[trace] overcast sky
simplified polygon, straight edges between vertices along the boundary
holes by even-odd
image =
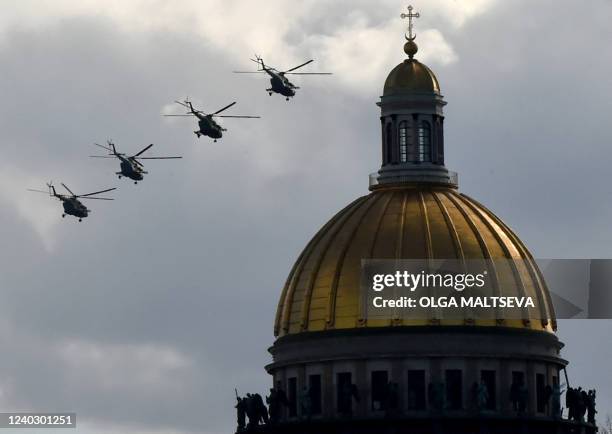
[[[265,372],[277,298],[294,259],[319,227],[352,199],[367,193],[367,175],[380,166],[379,98],[386,74],[403,59],[404,3],[384,0],[286,1],[205,0],[165,1],[26,0],[2,3],[0,19],[0,143],[0,296],[0,408],[4,411],[77,411],[80,433],[230,433],[234,428],[234,390],[265,392],[271,381]],[[422,18],[416,24],[418,56],[437,73],[446,101],[446,157],[449,168],[460,172],[460,190],[482,202],[504,219],[539,258],[612,258],[612,202],[610,140],[612,101],[611,0],[576,2],[553,0],[415,1]],[[612,412],[611,321],[565,320],[558,326],[572,383],[598,388],[600,415]],[[265,93],[268,83],[263,77],[231,74],[234,69],[254,68],[249,59],[255,52],[283,70],[315,57],[309,71],[334,71],[334,76],[296,77],[300,90],[292,102]],[[208,112],[238,101],[228,114],[262,115],[262,120],[224,120],[228,131],[219,143],[193,135],[196,124],[192,118],[161,118],[175,109],[171,101],[188,96]],[[153,155],[184,155],[182,160],[147,162],[149,173],[140,185],[116,179],[117,161],[86,158],[99,152],[91,143],[113,139],[121,151],[133,153],[154,142]],[[78,194],[116,186],[115,202],[90,201],[91,215],[81,223],[72,218],[62,219],[60,203],[24,190],[42,187],[48,181],[64,182]]]

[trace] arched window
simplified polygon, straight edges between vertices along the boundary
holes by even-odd
[[[399,145],[400,163],[404,163],[407,162],[408,134],[408,123],[405,121],[401,121],[399,125]]]
[[[386,150],[386,154],[385,159],[386,163],[391,163],[392,161],[392,125],[393,124],[389,123],[386,126],[385,144]]]
[[[423,162],[431,162],[431,127],[428,121],[422,121],[419,125],[418,134],[418,161]]]

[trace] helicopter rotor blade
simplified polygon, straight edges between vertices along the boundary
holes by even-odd
[[[228,118],[256,118],[258,119],[262,117],[258,116],[237,115],[215,115],[215,117]]]
[[[109,156],[111,155],[105,156],[91,155],[88,157],[93,158],[102,158],[113,159],[116,157],[114,156]]]
[[[293,71],[311,63],[314,62],[314,59],[312,59],[300,65],[294,67],[283,72],[285,72],[285,73]]]
[[[187,117],[194,116],[194,114],[190,113],[192,114],[164,114],[161,116],[168,117]]]
[[[71,195],[76,196],[64,183],[61,183],[61,184]]]
[[[221,109],[211,114],[216,115],[222,112],[236,104],[237,102],[235,101]]]
[[[144,148],[139,152],[132,157],[136,157],[142,154],[152,147],[154,145],[152,144],[149,145]]]
[[[114,190],[116,190],[116,188],[109,188],[111,189],[107,189],[91,193],[80,195],[79,195],[75,197],[82,198],[87,197],[102,193]]]
[[[174,102],[180,105],[189,109],[190,108],[186,103],[175,100]]]
[[[302,72],[304,73],[297,72],[299,73],[287,72],[289,73],[285,73],[285,75],[333,75],[333,73],[325,72]]]
[[[93,143],[93,145],[97,146],[106,150],[107,151],[112,153],[113,152],[112,148],[98,144],[99,143]]]
[[[242,74],[263,74],[266,72],[264,71],[232,71],[233,73]]]
[[[171,156],[167,157],[138,157],[138,159],[148,160],[153,159],[181,159],[184,157],[180,156]]]
[[[115,200],[112,198],[94,197],[90,197],[84,196],[86,197],[80,196],[77,197],[80,199],[86,199],[103,200]]]
[[[42,193],[50,195],[50,192],[49,191],[45,191],[36,189],[28,189],[30,188],[26,189],[27,191],[36,192]]]

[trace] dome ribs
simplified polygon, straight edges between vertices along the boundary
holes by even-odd
[[[421,217],[423,232],[425,236],[425,240],[424,246],[425,250],[425,254],[423,259],[426,259],[427,266],[429,269],[430,264],[429,260],[433,259],[433,251],[431,235],[431,230],[427,210],[427,206],[424,198],[423,191],[419,189],[418,192],[418,200]],[[428,320],[429,324],[434,325],[438,325],[441,321],[431,315],[434,313],[431,309],[428,312]]]
[[[427,207],[425,203],[423,192],[420,189],[418,192],[419,203],[419,207],[421,214],[422,223],[423,231],[425,238],[424,243],[425,253],[425,257],[423,258],[428,260],[433,258],[431,234],[428,215],[427,214]]]
[[[464,262],[465,258],[464,252],[461,243],[457,229],[450,216],[448,210],[441,200],[439,196],[441,193],[433,191],[432,194],[433,197],[436,202],[445,221],[455,249],[455,257]]]
[[[392,191],[385,194],[388,198],[383,207],[375,226],[376,228],[373,234],[370,246],[367,255],[361,259],[380,259],[375,256],[376,243],[380,240],[380,236],[379,236],[384,219],[389,217],[388,210],[396,194],[400,194],[396,191]],[[356,325],[359,326],[363,326],[367,325],[367,317],[365,314],[367,310],[366,306],[361,304],[363,298],[359,297],[358,315]]]
[[[425,250],[427,243],[426,234],[423,228],[423,211],[419,199],[418,192],[415,188],[405,189],[406,195],[406,203],[403,209],[404,211],[403,219],[402,238],[401,259],[423,259],[427,257]]]
[[[465,209],[463,204],[457,199],[458,195],[454,192],[449,191],[445,191],[444,194],[453,204],[462,216],[464,220],[468,225],[477,240],[485,260],[490,260],[492,257],[490,250],[483,236]],[[493,289],[496,296],[500,296],[501,294],[499,283],[497,268],[493,262],[489,261],[488,264],[488,272],[491,277],[493,285]],[[498,308],[496,311],[496,322],[498,325],[502,325],[506,322],[500,317]]]
[[[313,252],[320,242],[328,233],[331,228],[344,218],[349,211],[353,212],[359,208],[358,204],[366,200],[368,196],[363,196],[353,201],[339,212],[322,227],[310,241],[296,262],[288,278],[282,293],[277,312],[277,326],[275,326],[275,334],[277,337],[282,328],[283,334],[289,331],[290,318],[294,295],[296,287],[304,267],[309,260]],[[341,229],[340,225],[337,231]]]
[[[300,330],[304,331],[308,330],[311,310],[311,305],[315,286],[320,278],[321,267],[325,258],[330,252],[330,248],[336,239],[342,234],[351,218],[361,209],[362,204],[366,203],[370,200],[370,196],[364,196],[355,205],[350,207],[345,214],[336,220],[338,224],[336,230],[330,234],[329,238],[324,244],[321,249],[321,253],[318,257],[310,273],[304,290],[300,321]],[[317,246],[324,242],[322,238]]]
[[[372,237],[372,241],[368,250],[367,258],[375,258],[375,250],[377,241],[379,241],[379,236],[381,229],[382,224],[385,217],[388,217],[388,210],[391,203],[397,193],[393,191],[384,195],[389,196],[383,207],[379,217],[375,225],[375,230]]]
[[[509,238],[507,232],[482,211],[479,207],[475,206],[471,199],[464,195],[458,194],[459,199],[476,215],[496,239],[497,243],[501,246],[505,256],[509,260],[508,262],[517,287],[519,291],[518,296],[525,297],[527,293],[525,286],[524,281],[515,261],[516,257],[510,250],[508,243],[518,254],[518,251]],[[526,307],[522,308],[523,317],[523,326],[530,327],[529,310]],[[541,295],[536,291],[538,300],[538,304],[542,305]],[[502,238],[502,233],[506,239]]]
[[[439,196],[444,194],[437,191],[432,191],[431,194],[435,201],[446,224],[446,227],[451,238],[454,248],[454,255],[447,258],[437,258],[440,259],[458,259],[461,263],[462,272],[466,272],[465,255],[461,243],[458,232],[447,208],[444,204]],[[475,323],[474,319],[469,314],[469,310],[465,309],[464,314],[463,323],[466,325],[474,325]]]
[[[396,246],[396,256],[395,254],[396,259],[403,259],[403,250],[405,231],[406,210],[408,194],[408,191],[404,191],[402,197],[401,213],[400,220],[400,224],[398,230],[399,234],[398,239]]]
[[[395,259],[403,259],[403,249],[405,233],[406,214],[406,210],[408,195],[408,190],[404,190],[402,193],[402,197],[400,217],[400,224],[398,228],[397,245],[396,243]],[[397,307],[393,309],[393,317],[391,321],[391,325],[403,325],[403,319],[399,314],[400,310]]]
[[[386,195],[383,194],[375,194],[367,196],[370,200],[366,202],[365,208],[352,229],[350,230],[345,242],[340,251],[335,268],[332,282],[329,294],[325,319],[325,328],[328,329],[334,328],[335,324],[336,308],[338,285],[343,268],[347,253],[354,240],[355,237],[365,218],[373,207]],[[384,212],[380,214],[384,216]]]
[[[538,267],[533,262],[533,257],[528,250],[525,245],[507,225],[498,217],[485,206],[473,198],[469,197],[470,201],[474,203],[494,221],[499,227],[503,229],[508,236],[519,251],[519,253],[527,265],[532,280],[537,285],[536,292],[538,298],[538,302],[543,310],[540,312],[543,316],[541,322],[544,327],[548,326],[548,319],[550,320],[553,330],[557,331],[556,318],[551,297],[545,281]],[[545,302],[542,302],[542,294],[544,294]],[[469,196],[462,194],[462,196],[468,197]]]

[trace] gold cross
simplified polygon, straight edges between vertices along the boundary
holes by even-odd
[[[412,19],[414,18],[418,18],[420,17],[420,13],[416,12],[417,13],[412,13],[413,8],[414,9],[412,5],[407,6],[408,12],[409,10],[408,14],[403,13],[400,15],[402,19],[408,18],[409,19],[409,23],[408,28],[409,34],[407,38],[409,40],[414,40],[416,36],[417,35],[412,33],[413,27]]]

